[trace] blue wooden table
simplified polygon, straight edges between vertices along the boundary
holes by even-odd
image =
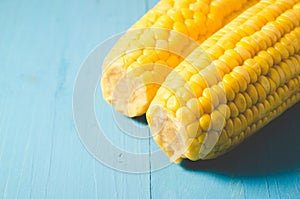
[[[88,151],[80,140],[73,120],[72,97],[76,77],[81,65],[94,47],[112,35],[127,29],[159,0],[110,0],[40,1],[0,0],[0,7],[0,164],[0,198],[159,198],[300,198],[300,127],[299,122],[300,104],[295,106],[271,124],[230,153],[216,160],[203,162],[193,162],[185,161],[180,165],[171,164],[162,169],[136,174],[121,172],[106,166],[95,159]],[[115,127],[112,108],[104,102],[99,95],[99,100],[95,105],[99,119],[104,125],[107,138],[120,148],[137,153],[145,153],[158,149],[152,139],[135,139],[131,136],[124,135],[121,130]],[[147,128],[142,122],[132,121],[126,118],[132,125],[141,125],[143,129]],[[118,161],[121,156],[112,157]],[[149,169],[153,168],[149,160]]]

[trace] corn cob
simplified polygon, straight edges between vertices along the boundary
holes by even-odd
[[[246,138],[256,132],[300,100],[300,0],[262,0],[239,16],[204,42],[196,49],[181,63],[172,71],[158,91],[147,112],[147,120],[155,140],[172,161],[179,162],[186,157],[191,160],[208,159],[215,158],[234,148]]]
[[[172,68],[176,67],[187,55],[201,43],[219,29],[238,15],[251,6],[258,2],[257,0],[161,0],[158,4],[136,23],[118,42],[107,56],[103,64],[103,70],[101,82],[104,99],[115,107],[120,112],[131,117],[144,114],[157,91],[159,86],[170,72]]]

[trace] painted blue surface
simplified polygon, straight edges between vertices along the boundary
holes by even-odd
[[[117,0],[105,1],[101,0],[51,1],[20,1],[0,0],[0,7],[0,140],[0,198],[300,198],[300,128],[299,124],[300,104],[296,106],[242,145],[224,157],[213,161],[192,163],[187,161],[180,165],[171,165],[164,169],[144,174],[129,174],[116,171],[102,165],[89,154],[80,141],[75,128],[72,113],[72,94],[75,79],[81,64],[95,46],[110,36],[125,30],[143,15],[158,0]],[[118,134],[119,130],[111,122],[104,127],[115,133],[108,135],[111,141],[126,149],[144,152],[157,147],[153,141],[142,143],[138,141],[128,141],[127,138]],[[99,101],[99,107],[107,107],[107,111],[111,110],[109,106]],[[99,118],[104,117],[98,109]]]

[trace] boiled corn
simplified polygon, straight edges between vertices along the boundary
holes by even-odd
[[[147,120],[155,140],[172,161],[179,162],[186,157],[191,160],[208,159],[215,158],[236,146],[249,136],[256,132],[300,100],[300,0],[262,0],[239,16],[207,40],[190,54],[187,58],[174,69],[158,91],[147,112]],[[173,103],[170,107],[170,99]]]

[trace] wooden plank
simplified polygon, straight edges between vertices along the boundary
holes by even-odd
[[[71,3],[58,0],[49,2],[33,0],[29,2],[4,0],[0,2],[0,63],[1,67],[0,80],[1,85],[0,102],[0,198],[149,198],[149,174],[135,175],[118,172],[104,166],[94,159],[86,150],[78,138],[73,122],[72,109],[72,94],[75,78],[82,62],[92,49],[100,42],[112,35],[125,30],[139,18],[145,11],[145,2],[136,0],[88,1],[78,0]],[[119,138],[116,133],[114,138],[122,148],[127,146],[130,141],[125,140],[124,136]],[[135,144],[132,150],[145,150],[139,145]]]
[[[148,10],[154,7],[159,1],[160,0],[146,0],[147,10]]]

